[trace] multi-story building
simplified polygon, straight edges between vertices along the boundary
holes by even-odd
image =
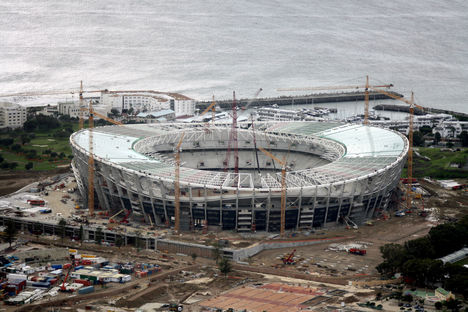
[[[71,117],[78,118],[80,117],[80,110],[79,103],[75,102],[71,101],[73,102],[59,102],[57,106],[58,108],[58,113],[62,115],[67,115]]]
[[[0,128],[17,128],[22,127],[24,123],[27,119],[27,112],[26,108],[20,105],[7,102],[0,102]]]
[[[176,93],[172,93],[153,91],[106,91],[108,92],[101,92],[100,103],[109,112],[113,109],[117,109],[121,112],[124,110],[131,110],[135,113],[164,110],[170,109],[174,111],[176,117],[187,116],[193,116],[195,112],[195,101],[183,95]]]

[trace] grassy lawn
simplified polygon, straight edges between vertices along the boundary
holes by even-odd
[[[0,154],[4,159],[5,162],[17,162],[18,166],[14,169],[17,171],[25,170],[25,166],[28,162],[32,162],[33,166],[32,170],[40,170],[38,171],[50,170],[62,165],[69,164],[71,159],[67,158],[72,154],[68,136],[64,137],[60,137],[54,136],[54,133],[61,130],[61,128],[48,131],[35,131],[34,133],[35,137],[31,139],[31,141],[22,146],[23,151],[16,153],[5,147],[0,147]],[[29,150],[35,150],[38,156],[33,159],[27,159],[25,155]],[[53,158],[48,154],[44,154],[45,151],[56,152],[59,156],[62,152],[65,156],[61,159],[58,157]],[[14,144],[21,144],[21,131],[14,139]],[[11,133],[0,133],[0,139],[5,138],[11,138]],[[78,123],[73,123],[72,126],[73,130],[78,130]],[[1,172],[6,169],[0,169]]]
[[[454,263],[454,264],[462,266],[464,265],[468,265],[468,257],[466,258],[461,260]]]
[[[452,151],[442,151],[437,148],[424,148],[420,147],[416,150],[423,156],[429,157],[431,160],[426,160],[415,155],[414,157],[413,172],[413,177],[423,177],[428,176],[441,179],[446,178],[466,178],[468,175],[468,171],[460,168],[454,168],[450,167],[450,164],[458,163],[463,164],[462,166],[468,162],[468,149],[463,149],[460,151],[450,152]]]

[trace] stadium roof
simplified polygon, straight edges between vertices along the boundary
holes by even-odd
[[[404,136],[396,132],[379,128],[360,125],[325,122],[259,122],[256,126],[257,131],[274,136],[292,137],[307,140],[321,140],[322,144],[332,146],[339,145],[344,152],[330,156],[331,163],[321,166],[303,170],[287,172],[287,182],[288,188],[312,186],[339,183],[346,181],[364,178],[380,173],[387,168],[394,165],[405,157],[408,149],[408,142]],[[174,135],[178,133],[191,131],[200,133],[204,132],[204,124],[170,123],[164,124],[156,124],[113,126],[100,127],[93,130],[94,152],[95,157],[106,163],[112,163],[125,169],[156,178],[172,181],[175,173],[173,161],[148,156],[137,152],[133,145],[142,139],[164,135]],[[201,170],[182,167],[180,177],[181,184],[196,184],[210,187],[229,187],[254,188],[251,184],[233,186],[228,180],[240,181],[250,173],[239,173],[239,179],[233,179],[233,174],[224,172]],[[72,134],[71,141],[79,148],[87,152],[89,148],[88,129]],[[265,175],[262,188],[280,188],[280,174]],[[215,125],[225,132],[229,130],[229,125]]]

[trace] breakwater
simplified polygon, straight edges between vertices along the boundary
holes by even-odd
[[[314,94],[298,96],[284,96],[272,98],[242,99],[237,100],[237,106],[242,108],[246,106],[250,103],[250,107],[259,107],[270,106],[275,104],[280,106],[291,105],[320,104],[319,103],[345,102],[356,101],[364,101],[365,97],[364,92],[345,92],[343,93],[330,93]],[[369,100],[393,99],[386,95],[371,91],[369,94]],[[220,101],[216,101],[216,104],[223,109],[230,109],[232,104],[232,100],[222,100]],[[200,101],[196,103],[196,107],[203,110],[213,102],[209,101]],[[394,92],[389,92],[394,95],[402,97],[404,95]]]
[[[464,113],[447,110],[434,108],[430,108],[424,107],[424,109],[415,108],[414,113],[416,115],[422,115],[430,113],[435,114],[440,114],[440,113],[452,115],[453,116],[460,120],[468,121],[468,114]],[[385,104],[381,104],[373,107],[374,110],[395,111],[409,113],[409,106],[407,105]]]

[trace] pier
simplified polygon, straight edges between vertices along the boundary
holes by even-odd
[[[245,107],[249,102],[251,107],[261,107],[275,105],[284,106],[327,103],[340,102],[361,101],[365,101],[365,93],[360,91],[358,92],[330,93],[315,94],[296,96],[284,96],[272,98],[244,99],[239,99],[237,105],[242,108]],[[371,91],[369,93],[369,100],[373,100],[392,99],[392,98],[386,95]],[[232,100],[222,100],[220,101],[216,101],[216,104],[223,109],[230,109],[232,104]],[[196,103],[196,108],[204,109],[212,103],[211,101],[200,101]],[[396,92],[389,92],[395,95],[401,97],[404,96]]]

